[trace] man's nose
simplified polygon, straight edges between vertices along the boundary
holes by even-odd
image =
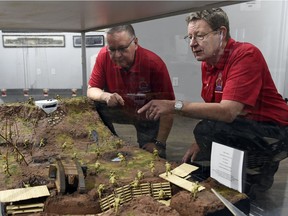
[[[123,54],[118,50],[116,48],[114,56],[117,57],[121,56]]]
[[[195,37],[192,37],[190,40],[190,44],[189,42],[190,47],[192,47],[198,44],[198,43]]]

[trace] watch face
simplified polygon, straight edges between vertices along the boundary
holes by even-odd
[[[176,101],[175,104],[175,109],[177,110],[181,110],[183,106],[183,102],[181,101]]]

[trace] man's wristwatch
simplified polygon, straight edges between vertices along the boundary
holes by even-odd
[[[158,147],[159,147],[163,149],[166,149],[166,144],[162,142],[155,139],[154,142],[157,148]]]
[[[183,101],[178,100],[175,102],[174,109],[177,111],[183,110],[182,109],[184,105]]]

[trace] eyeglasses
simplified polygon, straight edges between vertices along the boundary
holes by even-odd
[[[107,47],[107,49],[111,54],[115,54],[116,52],[117,51],[122,54],[123,53],[128,49],[131,44],[135,39],[135,38],[134,36],[127,46],[118,48],[116,49]]]
[[[218,30],[213,30],[205,34],[192,36],[193,35],[188,35],[183,38],[187,41],[187,43],[191,44],[190,43],[194,40],[196,40],[196,42],[203,41],[205,38],[207,36],[211,33],[215,32]]]

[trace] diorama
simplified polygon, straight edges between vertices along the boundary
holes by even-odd
[[[112,134],[102,122],[91,101],[85,97],[77,97],[62,99],[58,97],[52,100],[36,101],[31,98],[25,102],[1,104],[0,109],[1,120],[0,125],[0,170],[0,198],[2,215],[22,214],[27,215],[126,215],[161,215],[165,216],[232,215],[225,206],[211,190],[211,187],[228,200],[242,209],[245,213],[249,213],[249,198],[244,194],[226,187],[211,178],[199,182],[194,179],[191,173],[195,168],[190,165],[167,161],[159,157],[156,148],[152,154],[138,148],[137,144],[127,142]]]

